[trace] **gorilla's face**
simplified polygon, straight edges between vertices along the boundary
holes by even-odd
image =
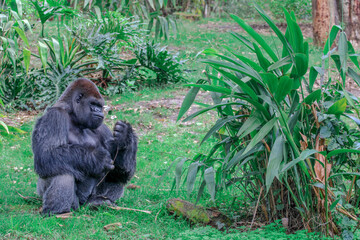
[[[104,116],[103,112],[104,100],[101,98],[96,98],[91,96],[87,97],[80,93],[75,93],[73,100],[73,119],[76,124],[81,128],[97,129],[102,123]]]

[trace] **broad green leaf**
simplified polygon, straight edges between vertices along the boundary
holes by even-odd
[[[212,110],[216,108],[225,106],[230,105],[246,105],[243,103],[229,102],[231,103],[223,103],[210,106],[204,109],[198,111],[192,114],[183,120],[183,122],[189,121],[190,120],[208,111]]]
[[[275,116],[274,118],[267,122],[258,132],[252,139],[245,149],[243,154],[245,154],[255,147],[259,142],[265,138],[268,133],[272,130],[277,120],[277,119]]]
[[[48,53],[48,49],[47,45],[41,42],[38,42],[38,47],[40,58],[41,61],[44,69],[46,69],[47,63]]]
[[[294,57],[294,66],[292,70],[291,74],[293,78],[297,78],[301,77],[305,74],[306,74],[308,67],[308,59],[306,55],[301,53],[296,53]]]
[[[191,88],[185,97],[183,101],[180,109],[179,112],[177,120],[178,122],[185,113],[186,113],[193,103],[196,97],[196,96],[200,89],[200,87],[195,87]]]
[[[61,63],[61,54],[60,45],[58,41],[56,39],[52,38],[53,47],[54,55],[55,53],[56,63],[57,65]]]
[[[204,191],[206,184],[205,180],[203,180],[199,188],[196,201],[196,205],[198,203]]]
[[[97,18],[101,23],[102,21],[102,16],[100,8],[98,6],[94,6],[94,8]]]
[[[257,117],[256,116],[252,116],[247,119],[239,130],[237,134],[237,137],[238,135],[240,139],[251,133],[253,131],[262,125],[262,121]]]
[[[346,153],[356,153],[360,154],[360,150],[352,149],[338,149],[333,151],[332,151],[327,154],[327,157],[331,157],[339,154]]]
[[[200,165],[199,162],[195,162],[191,163],[188,169],[187,179],[186,183],[187,187],[187,191],[188,197],[190,194],[193,190],[199,165]]]
[[[343,173],[339,173],[333,174],[327,179],[330,179],[337,176],[349,175],[354,176],[360,177],[360,173],[356,172],[345,172]],[[360,153],[360,151],[357,152]]]
[[[345,72],[347,71],[347,67],[348,49],[348,45],[346,36],[345,32],[341,32],[340,35],[339,40],[339,44],[338,48],[340,59],[341,69],[342,67],[343,72]]]
[[[334,201],[331,205],[329,209],[330,209],[330,211],[334,210],[337,205],[341,199],[339,197],[338,199]]]
[[[154,5],[154,1],[152,0],[148,0],[149,3],[153,10],[157,10],[156,9]]]
[[[325,44],[323,52],[324,55],[327,55],[328,51],[329,53],[330,48],[332,45],[339,31],[343,29],[339,26],[337,25],[333,25],[335,26],[332,26],[329,36]]]
[[[215,201],[215,192],[216,188],[215,177],[215,172],[213,168],[214,167],[209,167],[211,168],[207,168],[204,173],[204,177],[206,184],[208,190],[213,201]]]
[[[280,68],[281,67],[292,63],[292,61],[290,57],[289,56],[285,56],[287,57],[282,58],[278,61],[274,63],[268,67],[267,71],[272,71]]]
[[[284,11],[287,23],[287,27],[289,31],[290,39],[290,43],[295,53],[304,53],[303,44],[303,36],[301,30],[299,26],[296,22],[285,9]]]
[[[241,61],[248,65],[256,71],[259,72],[263,70],[258,64],[248,58],[247,58],[243,56],[239,53],[234,52],[231,48],[227,46],[222,46]]]
[[[30,64],[31,55],[31,51],[26,48],[24,48],[23,51],[24,64],[25,66],[26,72],[28,72]]]
[[[29,46],[28,40],[23,30],[18,27],[14,27],[14,28],[23,41],[26,45],[28,48]]]
[[[21,0],[15,0],[17,8],[17,12],[20,18],[22,17],[22,13],[23,13],[22,9],[22,5]]]
[[[241,64],[241,66],[231,63],[213,60],[203,60],[201,61],[215,67],[221,67],[230,70],[237,71],[246,75],[260,82],[261,84],[261,80],[262,80],[258,72],[257,72],[252,68],[248,65],[242,62],[238,61],[239,64]]]
[[[347,103],[347,102],[346,98],[343,98],[337,101],[328,109],[327,114],[333,114],[338,115],[344,113],[346,109]]]
[[[279,80],[276,75],[275,75],[271,73],[263,73],[261,74],[260,74],[263,80],[266,84],[268,88],[269,89],[271,94],[273,95],[275,94],[278,87],[279,81]]]
[[[281,135],[276,138],[276,139],[274,144],[271,150],[268,163],[266,170],[266,188],[267,192],[268,192],[275,177],[279,178],[278,174],[279,174],[280,169],[279,168],[281,163],[283,159],[283,150],[285,142],[284,141],[283,137]]]
[[[318,89],[307,96],[304,101],[306,104],[311,105],[313,102],[318,101],[320,100],[321,96],[321,89]]]
[[[316,153],[318,153],[318,151],[311,149],[307,149],[303,151],[302,151],[299,157],[293,160],[288,163],[282,168],[281,173],[283,173],[287,171],[297,164],[298,163],[302,161],[303,161],[308,158],[312,155]]]
[[[349,67],[348,69],[348,73],[350,77],[354,80],[356,84],[360,87],[360,77],[353,69]]]
[[[23,29],[24,29],[24,26],[22,21],[18,14],[14,11],[10,10],[11,14],[15,19],[17,23],[18,23],[20,28]]]
[[[291,57],[292,57],[293,51],[286,38],[285,37],[276,25],[264,11],[257,5],[255,5],[255,7],[258,12],[261,16],[268,24],[270,27],[275,33],[276,34]],[[274,61],[274,62],[278,60],[273,59]]]
[[[313,66],[310,68],[309,79],[309,87],[311,92],[313,90],[313,86],[315,82],[318,75],[318,74],[323,75],[324,73],[323,69],[321,67]]]
[[[182,172],[183,166],[185,162],[188,159],[186,158],[181,158],[177,164],[175,170],[176,187],[177,190],[181,189],[180,188],[180,184]]]
[[[229,15],[248,33],[254,40],[258,42],[261,47],[267,52],[274,62],[275,62],[279,59],[271,48],[261,36],[250,26],[237,16],[232,14]]]
[[[0,125],[5,129],[8,134],[9,134],[9,131],[7,125],[2,121],[0,121]]]
[[[348,51],[349,57],[354,64],[359,70],[360,68],[360,66],[357,58],[358,58],[359,55],[355,53],[355,51],[350,41],[347,41],[348,47]]]
[[[237,115],[235,116],[225,117],[217,120],[217,122],[215,124],[207,133],[200,144],[201,144],[207,140],[210,137],[227,123],[232,121],[236,119],[245,117],[248,115]]]
[[[251,87],[250,87],[244,82],[236,76],[219,68],[215,68],[218,72],[222,74],[222,75],[230,80],[231,80],[237,84],[243,92],[244,93],[249,95],[252,99],[256,101],[258,100],[258,96],[257,95],[253,90]]]
[[[240,168],[244,165],[251,160],[257,158],[253,155],[255,155],[255,153],[264,151],[264,148],[262,144],[258,144],[251,150],[245,154],[244,153],[245,148],[236,153],[226,166],[226,169],[227,171],[231,169],[235,166],[236,166],[239,168]]]
[[[270,65],[270,62],[265,58],[260,49],[257,45],[258,44],[253,43],[253,44],[257,58],[261,67],[266,71]]]
[[[278,87],[274,95],[275,98],[278,103],[280,103],[285,98],[287,94],[289,94],[292,88],[293,80],[287,76],[284,76],[280,78],[279,82],[279,86],[281,86],[282,87]]]
[[[252,51],[255,52],[255,50],[253,46],[252,42],[251,42],[247,39],[238,33],[234,32],[230,32],[230,34],[231,34],[237,39],[241,42]]]
[[[353,120],[358,126],[359,128],[360,126],[360,119],[357,118],[348,114],[344,114],[345,116]]]

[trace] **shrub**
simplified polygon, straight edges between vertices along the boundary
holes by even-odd
[[[213,135],[217,141],[207,155],[200,154],[189,160],[190,164],[186,171],[186,185],[189,196],[196,183],[199,179],[198,200],[206,188],[214,201],[217,191],[226,189],[239,190],[245,195],[247,203],[252,202],[261,209],[262,217],[266,222],[288,217],[290,223],[302,223],[302,227],[310,231],[322,230],[332,235],[346,229],[336,223],[338,218],[353,221],[357,219],[349,206],[356,206],[359,192],[355,184],[360,174],[357,169],[359,157],[360,130],[351,129],[347,123],[346,117],[359,123],[359,100],[345,89],[346,75],[351,76],[360,85],[359,76],[352,67],[359,68],[357,57],[350,42],[346,38],[345,32],[338,26],[334,26],[324,49],[322,65],[311,67],[308,72],[308,43],[303,40],[303,36],[293,13],[284,12],[287,24],[286,34],[282,33],[264,11],[257,7],[257,11],[274,32],[281,47],[280,55],[276,54],[278,46],[272,47],[253,29],[236,15],[230,15],[250,36],[251,40],[238,33],[231,33],[239,42],[249,48],[256,56],[256,62],[231,49],[227,49],[232,56],[223,55],[212,49],[205,50],[204,54],[219,58],[203,60],[210,68],[206,73],[207,78],[200,81],[196,84],[190,84],[192,88],[185,98],[178,117],[179,120],[193,103],[199,89],[211,91],[214,104],[188,116],[184,122],[213,109],[218,113],[219,118],[203,139],[204,142]],[[325,65],[332,58],[339,72],[338,76],[332,73],[325,75]],[[176,181],[179,186],[185,159],[176,165]],[[339,34],[337,50],[330,48]],[[320,78],[320,90],[314,87],[316,78]],[[346,184],[347,179],[351,180],[352,184]],[[296,229],[296,225],[289,228]]]

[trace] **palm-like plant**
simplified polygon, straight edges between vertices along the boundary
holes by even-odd
[[[194,158],[187,170],[186,183],[189,194],[193,191],[196,179],[200,175],[201,182],[198,193],[198,198],[204,191],[206,185],[213,200],[217,191],[235,185],[251,200],[260,204],[263,216],[267,221],[291,216],[294,210],[305,228],[309,230],[319,230],[314,218],[321,219],[328,233],[337,234],[340,230],[333,219],[340,213],[351,219],[357,219],[355,215],[343,208],[354,195],[352,185],[346,192],[346,199],[334,193],[334,189],[342,189],[346,174],[354,176],[354,183],[359,173],[345,173],[355,166],[348,158],[357,158],[360,150],[356,149],[360,141],[359,131],[351,131],[340,116],[349,116],[357,121],[352,112],[358,113],[358,99],[345,90],[345,77],[346,73],[355,78],[359,76],[347,65],[349,56],[354,66],[360,68],[351,45],[347,40],[345,34],[340,27],[334,27],[324,51],[323,59],[333,59],[339,70],[341,80],[335,85],[331,84],[331,77],[325,80],[325,60],[322,66],[311,68],[309,77],[307,77],[309,55],[307,42],[303,40],[303,36],[293,13],[285,12],[287,27],[286,34],[282,33],[264,11],[257,7],[256,9],[276,35],[276,41],[283,47],[280,54],[261,36],[241,19],[234,15],[231,16],[246,32],[252,39],[235,32],[230,33],[256,55],[255,61],[229,48],[229,55],[221,55],[211,48],[203,52],[215,58],[204,60],[213,70],[206,73],[207,79],[201,80],[196,84],[190,84],[192,88],[187,95],[180,110],[178,120],[182,117],[192,104],[199,89],[212,92],[214,104],[187,117],[184,121],[188,121],[197,116],[211,110],[216,110],[219,116],[218,120],[205,136],[203,142],[213,135],[219,140],[207,155],[199,155]],[[338,46],[338,54],[329,49],[340,30],[340,40]],[[179,185],[185,159],[177,164],[176,179]],[[322,84],[320,89],[315,89],[314,84],[317,77],[321,78]],[[340,164],[333,168],[335,162]],[[332,146],[328,147],[331,140]]]

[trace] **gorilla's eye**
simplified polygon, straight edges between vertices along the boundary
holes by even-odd
[[[79,94],[76,99],[76,102],[79,103],[80,103],[81,98],[82,100],[83,94]]]

